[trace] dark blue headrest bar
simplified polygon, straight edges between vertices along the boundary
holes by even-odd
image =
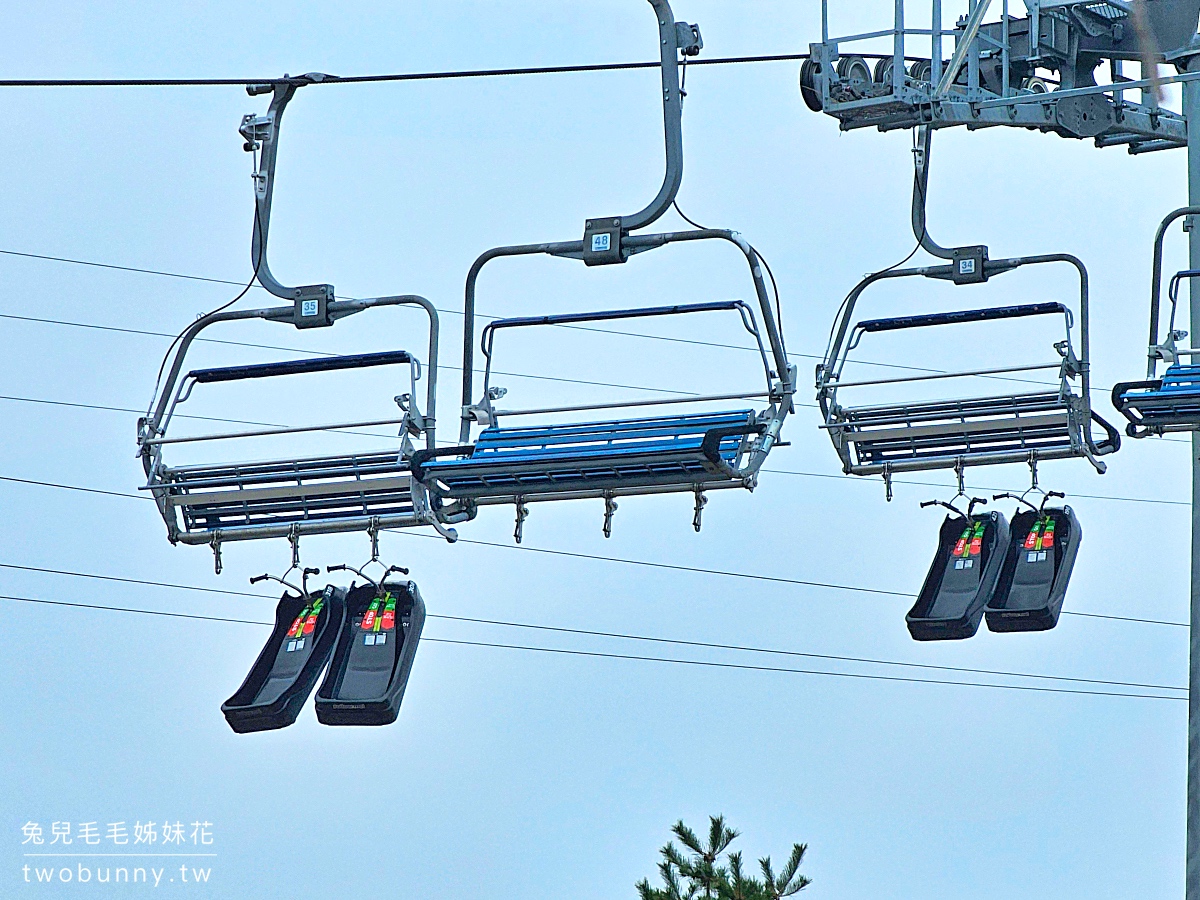
[[[974,322],[1052,314],[1067,314],[1067,309],[1063,304],[1056,302],[1041,303],[901,317],[869,320],[858,323],[857,329],[864,332],[878,332],[910,328]]]
[[[210,383],[298,374],[373,367],[379,366],[410,363],[413,357],[406,351],[400,350],[375,353],[305,359],[253,365],[193,370],[188,376],[198,383]]]
[[[541,316],[499,319],[486,326],[491,329],[543,325],[554,325],[619,319],[648,317],[714,311],[735,310],[744,305],[741,300],[729,300],[667,306]]]

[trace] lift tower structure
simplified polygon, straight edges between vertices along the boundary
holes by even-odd
[[[917,176],[914,189],[913,228],[919,242],[929,253],[952,263],[955,283],[969,280],[958,268],[966,259],[971,280],[982,281],[1007,269],[988,260],[986,247],[942,248],[928,236],[924,205],[930,133],[939,128],[963,126],[969,129],[1009,126],[1093,141],[1096,147],[1124,146],[1131,155],[1186,147],[1188,155],[1188,205],[1167,219],[1184,218],[1191,271],[1200,270],[1200,38],[1197,34],[1200,0],[1022,0],[1024,16],[1010,14],[1011,0],[959,0],[962,14],[950,29],[943,26],[943,0],[921,0],[929,9],[928,27],[908,27],[905,0],[895,0],[892,27],[840,37],[829,35],[829,0],[822,0],[822,35],[801,68],[800,91],[808,108],[837,118],[843,131],[872,127],[885,131],[918,127]],[[1186,900],[1200,900],[1200,431],[1193,431],[1186,875]],[[1182,107],[1177,112],[1162,105],[1161,85],[1178,83],[1182,88]],[[1191,334],[1200,334],[1200,295],[1194,293],[1190,316]],[[1136,80],[1124,72],[1130,62],[1140,66]],[[985,21],[991,11],[999,20]]]

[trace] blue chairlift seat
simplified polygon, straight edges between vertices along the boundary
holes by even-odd
[[[586,495],[624,489],[670,488],[691,489],[744,480],[739,464],[751,437],[765,430],[752,410],[527,427],[490,426],[481,432],[474,446],[417,451],[410,462],[414,476],[426,484],[435,495],[448,499],[514,498],[549,493],[557,495],[576,492]]]
[[[1112,396],[1113,406],[1129,420],[1125,431],[1132,437],[1139,437],[1168,430],[1193,430],[1200,427],[1200,366],[1175,363],[1167,368],[1161,379],[1121,383],[1114,386]]]

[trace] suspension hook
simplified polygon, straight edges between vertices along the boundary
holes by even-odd
[[[524,521],[530,515],[522,496],[518,496],[516,503],[516,519],[514,533],[514,539],[517,544],[521,544],[523,537]]]
[[[214,555],[214,567],[216,575],[221,575],[223,568],[221,549],[221,531],[218,529],[213,532],[209,542]]]
[[[291,562],[291,568],[296,569],[300,568],[299,540],[299,523],[293,523],[290,527],[288,535],[288,540],[291,546],[292,555]]]
[[[708,501],[702,488],[697,485],[695,492],[695,500],[693,524],[694,530],[698,533],[701,531],[703,510]]]
[[[379,554],[379,519],[377,516],[371,518],[367,529],[371,544],[371,562],[378,562]]]
[[[606,539],[611,537],[612,529],[613,516],[618,507],[611,492],[606,492],[604,496],[605,504],[605,508],[603,528],[603,534]]]

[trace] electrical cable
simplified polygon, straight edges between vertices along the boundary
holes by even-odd
[[[576,558],[593,561],[685,571],[689,573],[754,580],[793,585],[882,595],[913,599],[916,594],[832,583],[804,581],[750,573],[694,567],[617,557],[605,556],[460,538],[458,543]],[[120,578],[115,576],[102,576],[107,580],[118,581],[184,590],[195,590],[236,596],[259,597],[264,595],[225,589],[201,588],[188,585]],[[4,481],[70,490],[96,493],[141,500],[153,499],[140,494],[124,493],[1,476],[0,481]],[[1189,627],[1187,623],[1153,619],[1065,610],[1061,614],[1125,622],[1180,627]],[[99,577],[86,573],[0,563],[1,568],[86,578]],[[386,529],[398,534],[437,540],[443,540],[436,536]]]
[[[1168,700],[1186,700],[1186,697],[1157,694],[1141,694],[1113,691],[1100,691],[1032,685],[1000,684],[865,673],[834,672],[826,670],[754,665],[747,664],[566,649],[482,641],[472,641],[422,636],[421,641],[471,646],[555,653],[574,656],[681,664],[725,669],[851,678],[865,680],[1000,689],[1062,694]],[[50,600],[10,595],[0,595],[0,599],[37,604],[236,624],[251,624],[269,627],[273,622],[135,608]],[[1138,688],[1143,685],[1077,679],[1100,685],[1128,686]],[[1188,689],[1164,686],[1144,686],[1148,689],[1183,691]],[[515,627],[526,627],[516,623]]]
[[[857,663],[1009,677],[1165,690],[1187,690],[1175,686],[1095,679],[929,664],[797,651],[741,645],[678,639],[574,628],[443,614],[429,613],[428,617],[475,624],[526,629],[558,633],[753,653],[788,656]],[[12,564],[0,563],[0,568],[131,584],[169,589],[220,594],[273,602],[273,597],[260,593],[212,588],[183,584]]]
[[[0,254],[128,272],[240,286],[241,282],[175,273],[158,270],[101,263],[83,260],[0,249]],[[555,327],[609,335],[613,335],[747,352],[759,352],[755,347],[577,325],[560,324]],[[170,337],[164,333],[12,314],[0,314],[0,318],[142,335]],[[246,342],[229,341],[198,337],[198,341],[299,353],[315,354],[315,351]],[[852,364],[939,374],[944,374],[943,370],[865,360],[853,360]],[[985,379],[1044,385],[1052,383],[1020,378],[995,376],[977,376]],[[781,317],[779,294],[773,274],[765,258],[759,255],[771,278],[777,309],[777,320]],[[824,356],[788,351],[787,356],[806,359],[823,360]],[[462,316],[461,311],[437,307],[438,314]],[[511,377],[546,377],[509,373],[496,373]],[[478,313],[480,319],[494,319],[498,317]],[[680,211],[680,216],[694,226],[699,227]],[[903,264],[906,259],[888,269]]]
[[[264,246],[262,246],[254,266],[251,278],[237,295],[227,302],[198,317],[197,323],[210,319],[234,305],[248,293],[258,279],[259,273],[266,255]],[[173,338],[164,355],[157,374],[149,406],[147,412],[147,420],[150,417],[165,368],[174,348],[178,345],[188,331],[196,325],[195,321],[186,327]],[[255,233],[260,233],[261,224],[259,206],[256,201],[254,221]]]
[[[661,68],[661,61],[609,63],[506,68],[352,76],[323,75],[319,81],[311,81],[303,77],[234,78],[152,79],[0,79],[0,87],[165,87],[244,86],[260,84],[293,83],[304,86],[464,79],[494,77],[601,72]],[[724,65],[764,63],[806,60],[809,53],[725,57],[691,60],[690,65]]]

